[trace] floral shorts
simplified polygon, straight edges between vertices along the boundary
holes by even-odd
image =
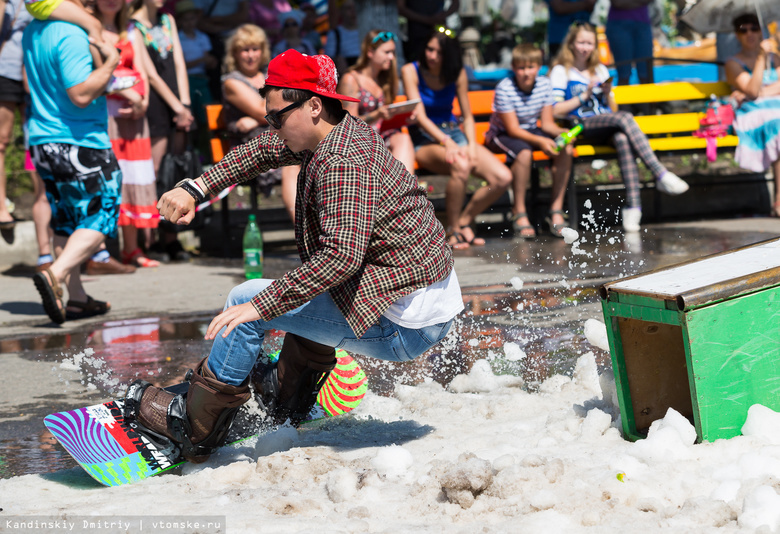
[[[45,185],[47,198],[52,210],[51,227],[56,235],[69,236],[77,229],[89,229],[97,231],[108,237],[116,237],[121,195],[122,174],[113,151],[109,149],[96,149],[61,143],[47,143],[40,145],[35,145],[30,148],[34,164]]]

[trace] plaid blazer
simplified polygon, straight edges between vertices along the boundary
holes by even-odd
[[[266,132],[232,151],[202,176],[210,192],[216,192],[231,184],[249,181],[268,169],[297,164],[302,166],[297,183],[295,237],[302,265],[287,273],[253,298],[252,303],[262,319],[269,320],[298,307],[327,290],[358,338],[398,299],[446,278],[454,267],[451,249],[446,241],[444,229],[435,216],[433,207],[413,176],[386,149],[383,139],[370,126],[346,113],[343,119],[313,150],[294,154],[271,132]]]

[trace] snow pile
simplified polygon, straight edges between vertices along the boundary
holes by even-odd
[[[98,486],[80,469],[0,480],[3,514],[57,516],[163,513],[181,516],[211,514],[227,516],[229,533],[270,532],[583,532],[654,531],[683,532],[780,532],[780,452],[777,429],[779,414],[758,405],[751,408],[743,437],[696,445],[692,423],[673,410],[651,426],[648,438],[632,444],[621,437],[612,381],[599,373],[592,353],[581,355],[571,378],[558,375],[546,380],[535,393],[526,391],[518,377],[494,375],[484,359],[446,388],[432,381],[416,386],[397,386],[392,398],[369,394],[353,415],[318,421],[299,430],[284,428],[237,447],[223,449],[203,465],[186,465],[181,476],[166,474],[121,489]]]

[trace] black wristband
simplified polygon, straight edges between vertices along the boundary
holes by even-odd
[[[205,199],[205,196],[196,185],[193,184],[191,179],[184,179],[176,184],[175,188],[176,187],[184,189],[185,191],[193,197],[198,204],[202,203]]]

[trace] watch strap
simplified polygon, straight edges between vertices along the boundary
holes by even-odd
[[[178,187],[183,189],[194,198],[197,203],[201,203],[205,200],[205,196],[200,189],[194,184],[192,179],[187,178],[177,183],[175,187]]]

